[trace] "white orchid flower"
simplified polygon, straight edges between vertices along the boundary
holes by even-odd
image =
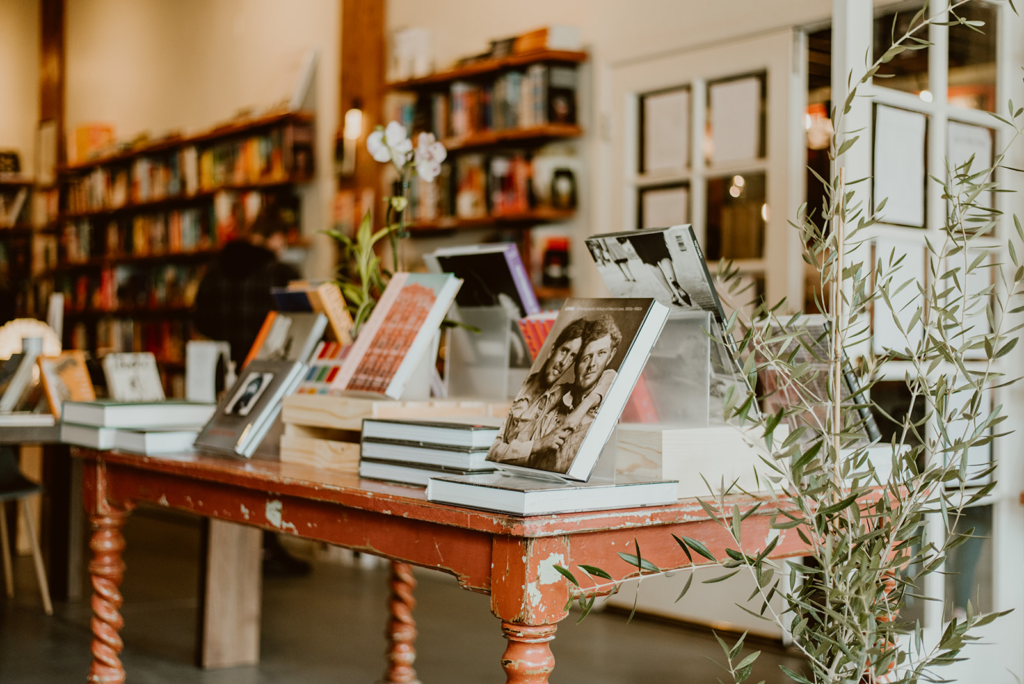
[[[447,150],[435,137],[432,133],[421,133],[418,139],[418,143],[415,152],[415,162],[417,174],[425,181],[431,182],[441,173],[441,163],[446,159]]]
[[[412,150],[412,143],[409,139],[406,129],[400,123],[393,121],[383,129],[379,127],[370,134],[367,139],[367,148],[371,155],[376,161],[384,163],[391,161],[400,166],[405,164]]]

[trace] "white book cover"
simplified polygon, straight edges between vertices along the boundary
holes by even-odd
[[[462,283],[460,279],[448,274],[395,273],[370,317],[358,332],[357,338],[331,385],[331,394],[351,392],[382,395],[394,399],[400,399],[406,385],[431,343]]]
[[[102,362],[109,396],[116,401],[127,402],[160,401],[166,399],[154,354],[147,352],[141,353],[110,353],[105,355]]]
[[[570,299],[566,301],[527,378],[514,400],[500,432],[488,453],[488,460],[504,467],[561,476],[569,480],[586,481],[594,468],[668,318],[669,309],[651,298],[616,299]]]
[[[117,430],[113,428],[98,427],[72,424],[64,422],[60,427],[60,441],[63,443],[103,450],[115,449],[115,437]]]
[[[191,450],[201,428],[196,427],[191,429],[139,431],[131,430],[115,430],[114,439],[114,448],[129,452],[147,455],[182,452]]]

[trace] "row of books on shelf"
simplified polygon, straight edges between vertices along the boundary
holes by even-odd
[[[433,93],[421,106],[429,106],[429,129],[440,139],[466,137],[485,132],[538,127],[550,124],[577,124],[578,71],[575,65],[541,64],[533,65],[522,71],[512,70],[502,73],[489,83],[458,81],[452,83],[447,93]]]
[[[471,219],[523,213],[537,207],[536,195],[532,184],[533,172],[532,161],[526,154],[490,154],[467,154],[456,157],[453,163],[442,164],[442,173],[433,183],[427,183],[417,179],[410,187],[410,219],[414,221],[431,221],[452,217]]]
[[[129,265],[101,268],[98,273],[60,276],[56,280],[55,289],[65,295],[65,310],[71,312],[108,312],[141,310],[159,308],[185,308],[193,305],[205,267],[201,265],[184,265],[163,263],[148,267]]]
[[[131,204],[145,203],[215,191],[224,187],[280,183],[311,177],[313,172],[312,131],[310,126],[289,125],[263,134],[225,141],[201,149],[191,146],[136,158],[130,165],[113,164],[96,167],[87,173],[70,178],[66,183],[66,209],[72,213],[81,213],[121,208]]]
[[[5,192],[0,192],[0,230],[5,229],[29,226],[40,228],[46,227],[56,221],[58,214],[58,206],[59,192],[55,189],[35,189],[22,185]]]

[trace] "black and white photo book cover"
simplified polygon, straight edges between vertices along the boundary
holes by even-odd
[[[672,313],[705,312],[710,315],[710,329],[705,332],[711,336],[709,392],[711,418],[721,419],[725,394],[730,386],[748,387],[741,370],[732,358],[733,340],[725,331],[725,314],[702,250],[691,225],[685,224],[670,227],[602,234],[587,238],[586,244],[604,282],[614,297],[652,297],[671,309]]]
[[[668,318],[669,309],[651,298],[616,298],[612,299],[567,299],[528,376],[515,398],[499,434],[490,449],[487,459],[507,469],[557,474],[569,480],[584,481],[588,479]]]
[[[306,364],[296,361],[276,361],[254,360],[246,367],[233,386],[224,394],[213,416],[195,441],[195,447],[230,453],[248,457],[254,453],[280,411],[283,398],[293,392],[305,373]]]

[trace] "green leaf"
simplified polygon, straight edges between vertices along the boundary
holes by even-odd
[[[561,574],[574,584],[576,587],[580,587],[579,583],[573,575],[568,569],[558,565],[555,565],[554,568]]]
[[[675,601],[676,602],[683,598],[690,588],[692,584],[693,576],[693,572],[690,572],[687,581],[684,586],[681,592]]]
[[[609,580],[613,579],[611,575],[602,569],[594,566],[580,564],[578,567],[583,570],[589,574]]]
[[[681,538],[687,546],[695,552],[709,560],[717,563],[717,560],[706,547],[703,543],[685,536]]]
[[[742,568],[734,570],[733,571],[724,575],[709,579],[702,582],[704,584],[711,584],[720,582],[730,578],[740,572]]]
[[[682,549],[691,565],[693,564],[692,556],[689,549],[684,541],[674,534],[672,536]]]

